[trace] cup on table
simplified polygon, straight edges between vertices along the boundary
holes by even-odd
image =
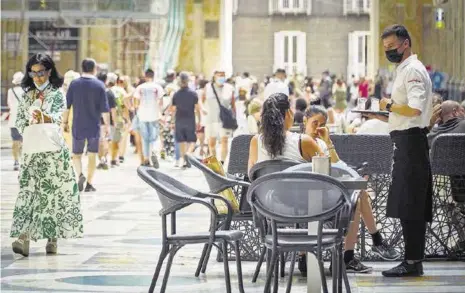
[[[312,172],[326,175],[330,175],[331,166],[330,157],[326,156],[316,156],[312,157]]]
[[[371,101],[371,111],[378,111],[376,112],[380,111],[379,101],[380,100],[376,98],[372,98]]]
[[[367,99],[365,98],[358,98],[358,102],[357,107],[358,110],[366,110],[365,106]]]

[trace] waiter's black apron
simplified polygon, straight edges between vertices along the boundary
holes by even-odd
[[[432,222],[432,197],[433,193],[432,182],[432,178],[429,155],[429,150],[427,138],[428,129],[412,128],[407,130],[397,131],[392,131],[390,134],[394,149],[393,156],[392,177],[392,181],[387,202],[387,216],[404,220],[423,221]]]

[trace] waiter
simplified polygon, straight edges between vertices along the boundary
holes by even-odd
[[[401,25],[393,25],[386,28],[381,36],[386,56],[389,61],[397,65],[391,99],[383,98],[380,102],[380,109],[391,112],[388,119],[390,134],[394,149],[392,171],[392,182],[387,202],[387,216],[400,219],[402,228],[405,247],[405,259],[400,265],[381,273],[386,277],[396,277],[419,276],[423,275],[422,261],[424,257],[426,224],[432,221],[432,181],[427,136],[429,121],[432,114],[432,84],[428,73],[425,67],[411,51],[411,39],[406,28]]]

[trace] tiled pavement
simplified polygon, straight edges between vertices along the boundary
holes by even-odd
[[[27,258],[13,254],[10,247],[12,240],[9,236],[12,212],[18,187],[16,172],[11,171],[12,161],[8,149],[1,149],[1,292],[147,292],[160,249],[160,219],[158,215],[160,204],[154,192],[141,181],[136,174],[137,163],[135,156],[130,154],[128,162],[118,168],[107,171],[98,171],[95,179],[96,193],[83,193],[81,197],[85,224],[85,236],[81,239],[60,241],[58,254],[54,256],[46,256],[44,247],[46,242],[42,241],[31,243],[31,255]],[[465,292],[465,262],[430,262],[425,264],[426,277],[411,279],[386,279],[381,276],[381,271],[393,265],[393,263],[370,263],[375,269],[371,275],[351,275],[352,292],[407,292],[411,293],[430,292]],[[212,257],[206,274],[195,279],[194,272],[202,246],[185,246],[175,257],[168,285],[167,292],[180,292],[184,291],[208,293],[225,292],[222,263],[217,263]],[[181,231],[202,231],[208,228],[208,212],[201,207],[191,206],[179,215],[179,219],[183,224],[177,228]],[[172,163],[163,162],[160,169],[195,188],[206,190],[206,184],[198,172],[194,169],[182,171],[172,167]],[[255,262],[243,262],[245,292],[262,292],[264,280],[263,273],[256,284],[250,283],[255,266]],[[306,280],[296,275],[292,292],[306,292]],[[234,265],[231,261],[230,266],[233,284],[233,292],[238,292]],[[284,292],[286,278],[280,282],[280,292]]]

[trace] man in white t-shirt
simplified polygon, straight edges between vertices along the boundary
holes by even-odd
[[[159,165],[156,153],[152,153],[152,162],[150,162],[150,157],[153,146],[159,135],[159,121],[161,118],[161,111],[163,103],[164,90],[158,83],[154,82],[154,72],[149,68],[145,73],[146,82],[137,87],[134,93],[134,97],[138,103],[137,113],[138,123],[138,129],[140,133],[142,142],[142,149],[144,160],[143,166],[149,166],[153,165],[157,169]]]
[[[219,159],[224,162],[228,153],[228,139],[232,136],[233,130],[224,128],[220,118],[220,109],[218,101],[225,107],[232,110],[235,114],[235,103],[234,94],[235,90],[233,86],[225,82],[226,80],[224,70],[216,70],[213,77],[213,81],[206,85],[202,101],[205,112],[205,134],[208,140],[209,149],[212,155],[216,156],[216,141],[219,136],[221,140],[221,156]]]
[[[21,145],[22,141],[22,137],[15,125],[16,121],[17,113],[18,106],[22,99],[24,92],[20,85],[24,75],[22,72],[16,72],[13,76],[12,82],[14,87],[8,90],[7,97],[7,104],[9,108],[9,114],[8,127],[10,128],[12,141],[13,141],[12,149],[14,161],[14,169],[15,171],[19,170],[19,161]]]
[[[277,69],[273,80],[269,81],[271,82],[266,85],[264,92],[264,100],[265,100],[273,94],[278,93],[283,93],[289,96],[289,87],[285,81],[286,81],[286,71],[283,69]]]

